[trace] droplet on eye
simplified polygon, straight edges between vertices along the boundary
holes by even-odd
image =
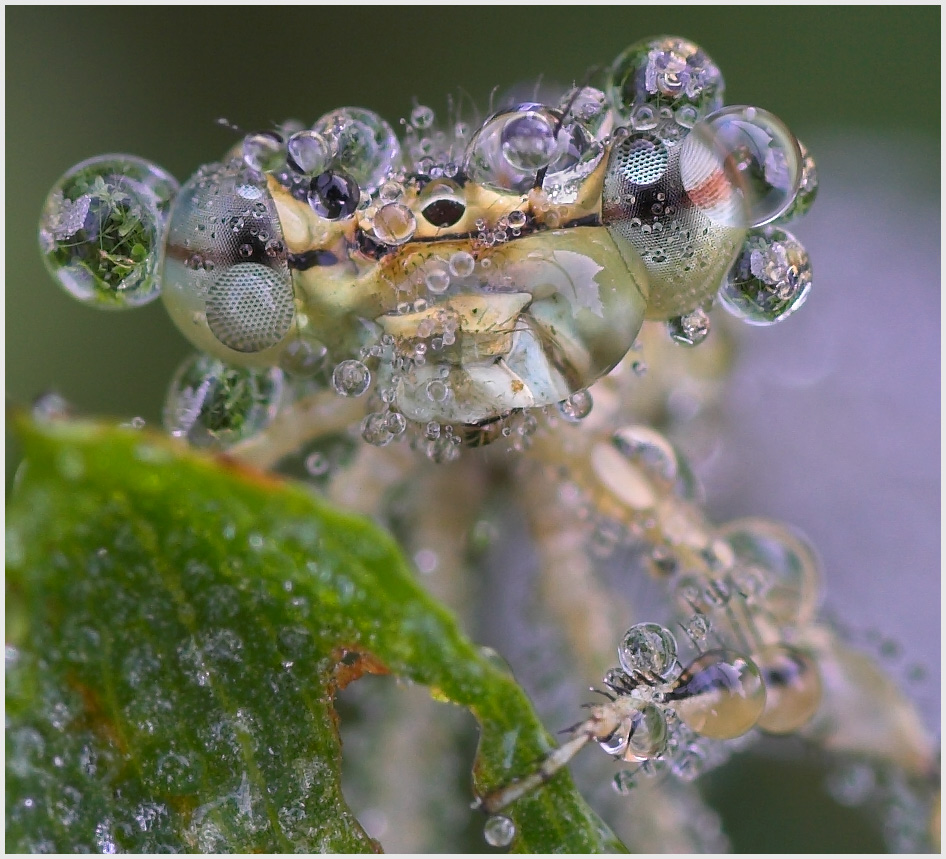
[[[639,41],[626,49],[615,61],[609,73],[606,89],[615,108],[622,117],[631,119],[635,128],[645,129],[650,117],[650,127],[657,126],[660,109],[666,107],[673,109],[685,106],[694,107],[699,114],[704,115],[722,106],[724,85],[723,77],[712,59],[697,45],[680,37],[669,36]]]
[[[756,227],[770,222],[785,212],[792,204],[801,185],[803,165],[803,159],[798,142],[786,125],[775,115],[760,108],[736,105],[726,107],[706,117],[693,127],[694,138],[721,153],[729,179],[737,186],[744,200],[744,222],[741,226]]]

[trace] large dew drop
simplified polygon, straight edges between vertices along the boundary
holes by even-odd
[[[170,206],[179,189],[177,181],[154,163],[129,155],[104,155],[84,161],[70,169],[56,184],[46,199],[40,223],[39,242],[46,266],[61,285],[79,301],[106,309],[120,309],[140,306],[157,298],[160,292],[158,270]]]
[[[232,367],[208,355],[198,354],[184,362],[178,370],[169,388],[163,412],[164,426],[172,436],[184,438],[197,447],[225,448],[260,432],[275,418],[283,388],[283,373],[278,368],[260,369]]]
[[[717,650],[702,654],[682,674],[674,691],[668,695],[668,701],[672,701],[680,719],[697,734],[714,739],[732,739],[743,735],[757,723],[765,707],[766,693],[760,671],[753,661],[733,651]]]
[[[378,189],[391,171],[399,165],[401,155],[399,142],[391,126],[373,111],[354,107],[344,107],[326,114],[317,121],[313,127],[334,149],[334,164],[352,176],[360,186],[370,192]]]
[[[749,573],[759,580],[760,591],[754,599],[758,601],[765,614],[780,625],[803,625],[810,622],[818,608],[821,592],[821,567],[814,550],[802,535],[781,523],[762,518],[750,517],[729,522],[719,529],[719,536],[726,541],[733,551],[739,577]]]
[[[720,302],[727,311],[750,324],[764,326],[774,324],[785,319],[801,307],[807,298],[812,284],[812,272],[809,257],[801,243],[791,234],[773,225],[751,230],[736,260],[727,274],[718,295]]]
[[[647,117],[656,125],[660,109],[678,110],[682,107],[689,107],[701,116],[722,106],[724,82],[719,69],[706,53],[695,44],[679,37],[668,36],[637,42],[624,51],[615,61],[611,69],[607,86],[613,104],[621,115],[630,119],[637,128],[648,124]]]
[[[792,204],[800,187],[802,177],[803,159],[798,142],[786,125],[774,114],[757,107],[734,105],[715,112],[694,127],[693,135],[724,155],[727,168],[734,181],[741,189],[746,205],[746,226],[755,227],[768,223],[783,214]]]
[[[765,709],[757,725],[769,733],[784,734],[795,732],[809,722],[819,707],[822,696],[822,684],[816,664],[812,657],[800,650],[786,645],[771,645],[758,652],[754,659],[762,674],[766,689]]]

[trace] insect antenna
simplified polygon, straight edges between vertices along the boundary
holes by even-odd
[[[594,74],[600,70],[601,66],[591,66],[586,73],[581,84],[573,87],[572,95],[562,110],[553,133],[553,137],[556,141],[561,130],[566,116],[567,116],[581,92],[589,83]],[[548,164],[537,171],[534,184],[534,188],[541,189],[548,169]],[[536,85],[536,93],[541,82],[541,75],[539,81]]]

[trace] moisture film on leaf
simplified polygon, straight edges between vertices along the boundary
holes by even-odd
[[[304,490],[220,460],[201,458],[143,434],[88,424],[19,422],[26,457],[9,502],[7,535],[7,848],[16,851],[364,852],[380,849],[351,813],[341,792],[341,751],[334,697],[337,690],[366,672],[387,673],[428,686],[437,697],[471,709],[482,729],[471,781],[479,794],[522,772],[551,747],[548,738],[512,677],[489,661],[461,634],[451,616],[422,591],[391,539],[363,520],[335,513]],[[516,827],[512,850],[585,852],[623,849],[561,775],[507,812]]]

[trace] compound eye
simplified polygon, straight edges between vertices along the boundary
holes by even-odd
[[[240,356],[264,352],[280,343],[290,331],[295,313],[292,286],[283,237],[276,210],[264,179],[248,170],[241,160],[204,167],[184,185],[170,222],[165,265],[165,301],[171,316],[197,346],[234,363],[241,363]]]

